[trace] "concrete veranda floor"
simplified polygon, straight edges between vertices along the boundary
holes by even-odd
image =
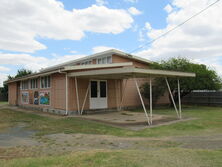
[[[150,127],[154,127],[158,126],[163,125],[174,123],[180,121],[184,121],[189,119],[186,119],[178,120],[176,116],[175,117],[166,115],[153,114],[153,124],[152,126],[148,126],[147,118],[146,117],[144,112],[140,112],[124,111],[117,111],[115,112],[110,112],[104,113],[106,112],[100,113],[91,114],[87,115],[75,116],[76,117],[84,119],[91,120],[99,122],[105,123],[118,127],[134,130],[139,130]]]
[[[30,113],[46,117],[49,117],[55,119],[59,119],[69,117],[74,117],[87,120],[91,120],[97,122],[99,122],[114,126],[115,127],[127,129],[132,130],[136,130],[134,131],[141,130],[147,128],[157,127],[158,126],[167,125],[183,121],[186,121],[191,120],[196,118],[184,118],[180,120],[176,117],[176,113],[174,116],[170,115],[167,115],[153,114],[153,122],[152,126],[148,126],[147,120],[144,112],[123,111],[118,111],[106,112],[100,113],[102,112],[95,112],[95,114],[82,115],[62,116],[57,115],[38,111],[34,111],[14,106],[10,106],[7,104],[0,104],[0,109],[3,108],[10,109],[27,113]]]

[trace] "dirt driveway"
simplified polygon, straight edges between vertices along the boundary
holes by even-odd
[[[222,135],[206,136],[191,136],[183,137],[185,136],[176,137],[158,138],[136,137],[119,137],[108,135],[82,134],[65,134],[61,133],[41,136],[35,136],[35,132],[27,129],[23,125],[19,125],[10,129],[6,132],[0,134],[0,158],[7,159],[17,157],[21,157],[57,155],[61,155],[67,153],[78,151],[97,149],[108,149],[117,150],[121,149],[132,150],[147,150],[160,149],[164,147],[180,147],[187,148],[208,149],[212,149],[217,150],[222,149]]]
[[[186,148],[190,149],[221,150],[222,148],[222,133],[210,135],[211,134],[201,135],[196,134],[188,136],[179,136],[155,137],[121,137],[109,135],[93,134],[89,130],[89,134],[75,133],[66,134],[62,133],[58,133],[43,135],[37,135],[38,131],[31,130],[30,128],[27,128],[28,123],[30,124],[34,121],[41,123],[47,121],[53,121],[50,126],[46,124],[49,128],[55,128],[53,122],[59,122],[65,124],[69,123],[74,120],[70,117],[63,122],[59,121],[64,118],[56,116],[50,116],[42,117],[41,113],[35,114],[39,117],[33,117],[34,114],[30,114],[25,117],[21,114],[23,114],[29,111],[23,111],[24,113],[19,113],[20,121],[13,126],[0,132],[0,159],[9,159],[17,157],[26,157],[54,155],[62,155],[66,153],[85,150],[99,149],[122,150],[157,150],[162,148],[171,147],[175,147]],[[122,113],[117,113],[123,116],[127,116],[130,118],[124,117],[120,117],[112,118],[114,119],[119,118],[116,121],[127,118],[126,122],[131,122],[127,119],[132,120],[133,115],[138,113],[129,113],[124,112]],[[5,115],[5,118],[11,120],[13,115],[15,117],[15,121],[18,121],[14,111],[9,111],[8,115]],[[91,123],[92,124],[87,125],[86,129],[91,126],[99,128],[99,125],[95,125]],[[141,114],[141,119],[145,119],[143,113],[140,113],[137,116]],[[107,130],[112,130],[107,126],[103,126]],[[107,118],[108,115],[104,116],[100,115],[101,118]],[[127,131],[124,133],[134,133],[134,131]],[[80,120],[80,124],[82,127],[82,120]],[[85,127],[89,121],[84,123]],[[121,129],[114,129],[119,131],[120,133]],[[93,119],[92,116],[90,116],[90,119]],[[5,114],[5,111],[1,113]],[[44,119],[47,117],[47,120]],[[29,122],[26,120],[29,119]]]

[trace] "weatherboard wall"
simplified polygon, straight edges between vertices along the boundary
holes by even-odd
[[[17,105],[17,84],[15,81],[14,83],[10,83],[8,86],[8,97],[9,101],[8,99],[10,105]]]
[[[34,108],[50,109],[61,110],[66,111],[66,73],[56,73],[51,75],[51,87],[46,89],[40,89],[40,78],[38,78],[38,88],[36,89],[20,90],[19,82],[9,83],[9,104],[14,105],[26,106]],[[107,100],[108,108],[116,108],[120,106],[121,101],[123,93],[124,83],[127,80],[113,79],[107,79]],[[141,102],[139,98],[137,90],[133,79],[129,79],[126,88],[125,96],[123,102],[122,107],[134,107],[141,106]],[[68,77],[68,111],[76,111],[78,110],[75,79],[74,77]],[[79,105],[79,109],[82,110],[83,103],[89,83],[90,79],[89,78],[77,78],[78,85]],[[143,68],[149,68],[148,64],[144,62],[145,63],[116,55],[112,55],[112,62],[115,63],[132,62],[134,67]],[[50,96],[50,104],[46,105],[40,104],[34,104],[34,95],[36,91],[40,93],[45,92],[49,92]],[[25,91],[29,94],[28,101],[30,101],[26,104],[22,103],[22,95]],[[85,104],[83,110],[89,110],[90,100],[90,91],[87,96]],[[137,79],[139,86],[144,83],[149,81],[149,78],[145,78],[141,79]],[[158,102],[160,104],[164,103],[168,103],[167,93],[166,96],[162,97]],[[87,71],[91,69],[86,69],[82,70],[70,71],[72,72]],[[96,59],[93,59],[92,62],[96,64]],[[144,99],[146,104],[148,104],[148,100]],[[97,70],[104,70],[102,68]],[[97,78],[90,78],[93,79]],[[103,79],[106,80],[106,78]]]

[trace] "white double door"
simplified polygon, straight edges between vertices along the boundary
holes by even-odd
[[[90,109],[100,109],[107,108],[107,81],[105,80],[91,80],[90,83]]]

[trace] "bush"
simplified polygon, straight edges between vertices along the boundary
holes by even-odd
[[[158,79],[154,79],[152,82],[152,97],[153,105],[155,105],[160,97],[163,96],[166,91],[166,84],[164,84],[164,80],[159,78]],[[146,98],[146,99],[150,99],[150,87],[149,83],[144,83],[140,88],[142,96]]]

